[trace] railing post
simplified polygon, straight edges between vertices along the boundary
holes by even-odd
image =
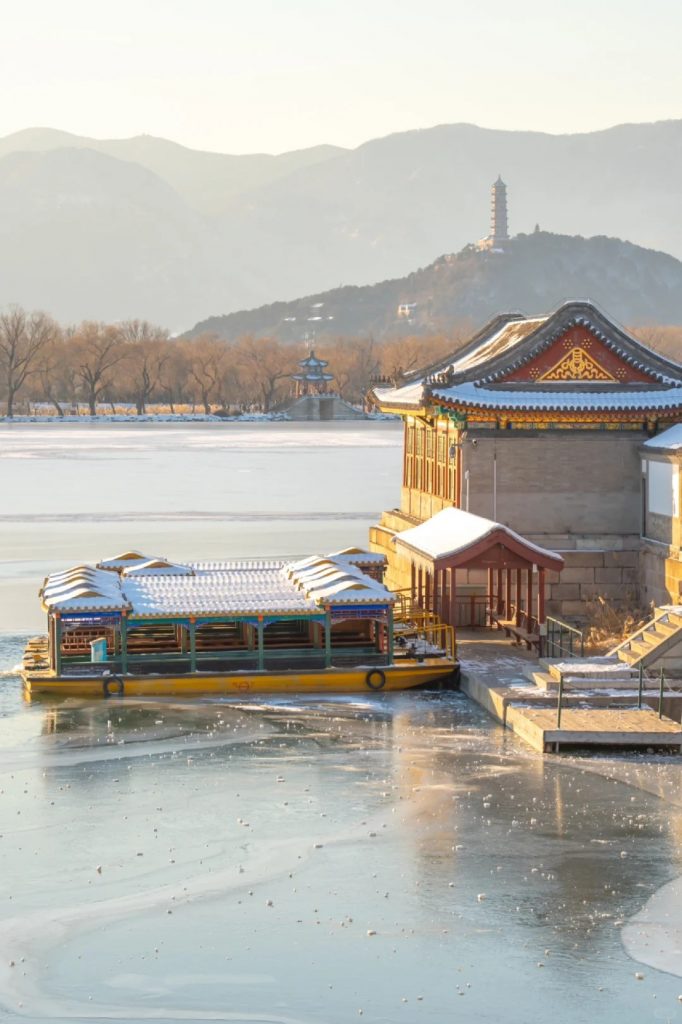
[[[638,695],[638,708],[641,709],[642,708],[643,694],[643,676],[644,672],[643,665],[640,661],[639,670]]]
[[[663,710],[663,701],[664,685],[665,679],[663,666],[661,666],[660,675],[659,702],[659,719],[662,718]]]
[[[325,624],[324,628],[325,640],[325,667],[327,668],[331,667],[332,661],[332,626],[330,610],[328,606],[325,611]],[[391,651],[391,658],[392,656],[392,649]]]
[[[389,606],[387,610],[387,616],[388,620],[387,625],[387,659],[386,663],[389,665],[393,664],[394,656],[394,633],[393,612],[393,608]]]
[[[259,618],[256,629],[257,629],[257,665],[259,671],[264,671],[265,665],[264,628],[262,616],[259,616]]]
[[[194,618],[190,618],[189,623],[190,645],[190,671],[195,674],[197,670],[197,659],[196,636],[196,621]]]
[[[557,729],[560,729],[561,725],[562,706],[563,690],[563,672],[560,672],[559,679],[558,699],[557,710]]]
[[[127,617],[125,612],[123,611],[120,622],[120,636],[121,658],[121,669],[122,675],[126,675],[128,671],[127,635]]]

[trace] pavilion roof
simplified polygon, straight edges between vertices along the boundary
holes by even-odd
[[[560,571],[564,563],[562,557],[555,552],[535,544],[505,525],[457,508],[446,508],[423,523],[394,535],[393,542],[397,547],[404,546],[432,561],[447,560],[453,566],[470,563],[473,558],[498,544],[508,548],[527,561],[529,565],[535,565]]]
[[[432,365],[408,375],[392,387],[374,387],[374,396],[383,409],[416,409],[435,404],[496,410],[555,410],[561,412],[582,411],[673,410],[682,406],[682,366],[657,354],[608,318],[590,302],[571,301],[547,316],[525,318],[517,313],[499,315],[480,330],[463,348]],[[617,379],[544,381],[539,379],[520,382],[508,379],[553,346],[572,327],[583,327],[623,364],[627,364],[638,377],[637,384]]]

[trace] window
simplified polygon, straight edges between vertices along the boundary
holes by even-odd
[[[651,513],[672,518],[674,511],[673,478],[673,467],[672,463],[648,460],[647,487],[647,511]]]

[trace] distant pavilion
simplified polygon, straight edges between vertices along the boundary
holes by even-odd
[[[333,375],[325,371],[329,361],[319,359],[311,348],[307,357],[299,362],[302,371],[291,376],[295,384],[294,391],[295,398],[300,398],[309,395],[319,395],[327,393],[329,383],[334,379]]]

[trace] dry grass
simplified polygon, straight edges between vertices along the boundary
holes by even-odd
[[[597,597],[594,601],[587,602],[584,619],[585,655],[597,655],[606,653],[644,625],[651,619],[651,612],[641,607],[625,606],[616,608],[602,597]]]

